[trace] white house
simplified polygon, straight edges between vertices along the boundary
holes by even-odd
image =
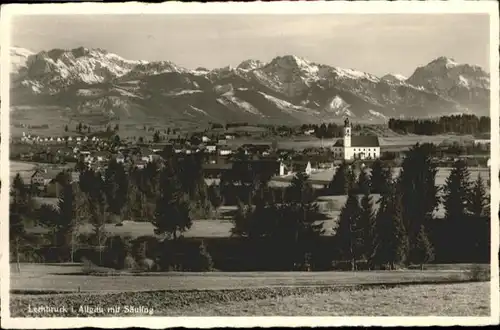
[[[216,145],[207,145],[206,144],[205,149],[208,153],[212,153],[216,152]]]
[[[221,147],[219,150],[219,155],[224,156],[226,156],[232,154],[232,149],[230,148],[225,147]]]
[[[205,143],[210,141],[210,138],[206,136],[202,136],[202,142],[204,142]]]
[[[311,135],[315,133],[315,130],[314,129],[311,129],[304,131],[304,134],[307,135]]]
[[[378,136],[352,136],[351,133],[352,132],[350,123],[347,118],[344,123],[344,138],[341,140],[337,140],[332,149],[335,158],[343,158],[344,160],[365,159],[376,159],[380,157],[380,146]]]
[[[479,145],[487,145],[491,144],[491,140],[489,139],[476,139],[475,138],[474,143],[476,146]]]

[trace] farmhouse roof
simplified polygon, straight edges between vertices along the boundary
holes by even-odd
[[[351,139],[351,147],[378,147],[380,146],[378,137],[373,135],[363,135],[359,136],[352,136]],[[343,147],[344,145],[344,140],[342,139],[338,139],[334,145],[334,146],[339,147]]]
[[[32,177],[36,175],[40,175],[43,179],[53,179],[58,175],[59,171],[55,170],[36,170],[32,175]]]

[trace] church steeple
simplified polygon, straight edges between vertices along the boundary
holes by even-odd
[[[344,122],[344,147],[351,147],[351,126],[348,118],[346,118]]]

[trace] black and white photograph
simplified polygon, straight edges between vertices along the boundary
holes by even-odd
[[[14,327],[29,323],[29,328],[82,325],[104,326],[108,317],[142,327],[133,318],[209,316],[245,316],[252,327],[252,317],[281,317],[380,317],[446,317],[448,324],[461,324],[460,317],[470,317],[485,325],[498,318],[498,145],[498,98],[498,4],[486,1],[453,6],[454,2],[409,4],[379,2],[379,6],[342,7],[340,3],[282,3],[172,4],[162,7],[134,4],[143,11],[128,10],[127,4],[8,6],[2,9],[2,213],[2,319]],[[81,318],[80,323],[66,323],[61,318]]]

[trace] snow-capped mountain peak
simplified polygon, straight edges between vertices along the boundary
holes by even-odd
[[[251,59],[241,62],[237,67],[237,69],[245,70],[249,71],[250,70],[254,70],[262,67],[266,64],[264,62],[257,60]]]
[[[54,49],[34,54],[21,48],[11,48],[11,56],[19,68],[12,76],[11,84],[13,104],[37,104],[41,101],[59,106],[70,107],[80,114],[94,113],[106,115],[110,114],[141,118],[145,115],[150,116],[167,117],[173,120],[182,119],[186,116],[191,120],[210,118],[214,120],[231,121],[275,120],[280,123],[286,122],[318,122],[347,116],[378,121],[399,115],[416,114],[425,117],[431,111],[435,114],[477,109],[487,111],[489,100],[489,76],[480,67],[457,63],[451,59],[441,57],[419,69],[409,78],[396,74],[387,75],[381,78],[366,72],[314,63],[301,57],[292,55],[279,56],[266,63],[252,59],[241,62],[237,67],[228,66],[211,70],[203,68],[188,70],[166,60],[152,62],[128,60],[102,49],[81,47],[70,50]]]
[[[391,82],[403,82],[407,80],[408,78],[400,74],[394,73],[396,74],[388,74],[382,77],[381,80],[383,80]]]
[[[374,75],[360,71],[348,68],[344,68],[335,67],[333,70],[337,76],[337,77],[342,78],[355,79],[353,80],[361,79],[365,79],[374,82],[379,82],[380,80],[379,78]]]
[[[285,55],[283,56],[279,56],[273,59],[270,64],[284,68],[297,68],[306,67],[311,65],[311,62],[301,57],[293,55]]]
[[[331,99],[326,105],[324,109],[325,112],[332,113],[336,115],[337,116],[346,116],[351,117],[355,116],[349,109],[350,105],[346,102],[338,95],[337,95]]]
[[[437,58],[428,64],[428,65],[432,66],[433,65],[443,66],[447,68],[451,68],[455,67],[459,65],[454,59],[449,57],[442,56]]]
[[[13,72],[18,72],[21,68],[26,67],[26,63],[29,57],[30,56],[34,54],[33,52],[27,49],[19,47],[12,47],[10,48],[11,70]]]

